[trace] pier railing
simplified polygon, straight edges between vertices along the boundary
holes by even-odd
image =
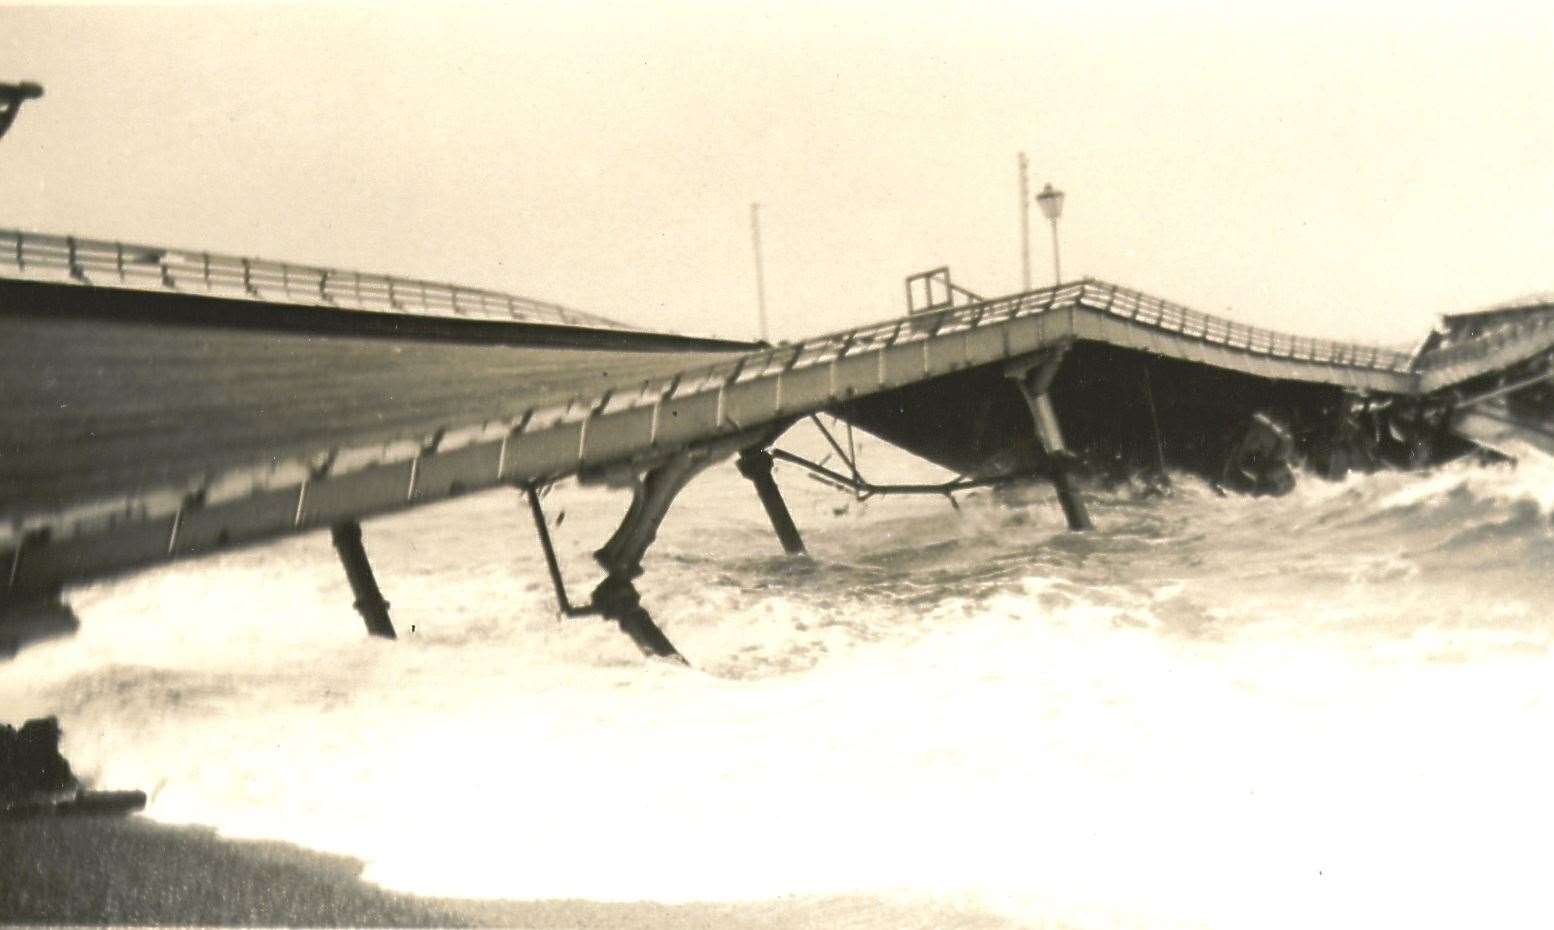
[[[50,585],[403,508],[498,484],[541,485],[590,469],[652,458],[699,444],[758,436],[762,429],[857,398],[981,366],[1002,364],[1067,340],[1090,340],[1246,373],[1408,394],[1418,382],[1407,352],[1302,337],[1239,324],[1117,286],[1088,279],[1005,297],[916,314],[786,344],[716,355],[684,369],[661,368],[641,379],[594,381],[562,393],[513,391],[467,411],[435,409],[385,426],[364,417],[337,436],[275,439],[275,448],[249,461],[189,469],[148,484],[126,482],[93,498],[14,512],[0,528],[0,561],[9,557],[9,587],[16,590],[46,590]],[[100,243],[87,250],[78,239],[0,233],[0,249],[9,244],[24,275],[44,263],[82,283],[147,282],[139,286],[214,293],[237,291],[255,299],[358,305],[378,310],[399,309],[405,279],[341,274],[320,269]],[[449,288],[448,303],[462,313],[469,290]]]
[[[753,352],[732,360],[691,369],[669,378],[646,381],[626,397],[617,392],[602,399],[578,397],[568,408],[592,413],[617,410],[723,388],[784,372],[832,363],[844,357],[987,327],[1064,308],[1085,308],[1167,333],[1193,338],[1257,356],[1380,372],[1407,373],[1413,358],[1407,353],[1379,347],[1302,337],[1232,322],[1129,289],[1089,279],[1030,292],[856,328]]]
[[[416,279],[156,246],[0,229],[0,263],[11,263],[22,276],[61,278],[88,285],[195,293],[321,307],[629,330],[635,327],[552,303],[494,291]],[[793,368],[847,354],[850,350],[891,345],[981,326],[1066,305],[1079,305],[1165,332],[1194,338],[1261,356],[1380,371],[1408,371],[1412,360],[1409,354],[1378,347],[1297,336],[1235,322],[1091,278],[1007,297],[918,313],[912,321],[890,321],[808,339],[798,344],[771,349],[754,362],[748,358],[684,376],[674,388],[700,382],[755,377],[776,367]]]
[[[615,321],[548,302],[499,292],[415,279],[147,245],[0,229],[0,267],[11,265],[23,276],[68,280],[87,285],[204,294],[214,296],[343,309],[535,323],[618,330],[636,329]]]
[[[1207,314],[1136,291],[1092,280],[1085,279],[1079,301],[1083,305],[1167,332],[1182,335],[1264,356],[1377,371],[1402,372],[1410,370],[1411,356],[1407,353],[1375,346],[1298,336],[1244,324]]]
[[[838,365],[872,355],[879,360],[876,390],[888,385],[885,357],[888,351],[922,343],[924,376],[931,342],[942,346],[945,338],[1065,310],[1082,310],[1127,320],[1131,324],[1217,345],[1253,356],[1383,374],[1395,385],[1400,375],[1410,379],[1411,354],[1390,349],[1301,337],[1231,322],[1125,288],[1089,279],[1007,297],[906,317],[762,349],[631,385],[579,393],[566,401],[525,410],[512,420],[514,433],[571,426],[578,430],[577,462],[583,462],[593,422],[635,411],[646,425],[643,449],[657,445],[664,411],[672,405],[697,398],[716,398],[706,407],[717,430],[742,429],[754,424],[742,421],[749,408],[748,398],[737,397],[742,387],[761,380],[775,385],[775,410],[806,408],[817,402],[799,390],[784,391],[784,375],[826,367],[831,368],[829,398],[840,399]]]

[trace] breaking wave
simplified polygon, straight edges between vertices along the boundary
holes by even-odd
[[[1126,488],[1089,494],[1097,533],[1070,535],[1045,488],[937,499],[855,501],[784,470],[778,474],[814,558],[782,559],[752,493],[731,469],[714,470],[681,496],[638,587],[694,670],[643,661],[622,635],[594,620],[559,621],[525,514],[510,494],[480,495],[368,524],[367,542],[401,631],[397,644],[363,637],[327,539],[313,535],[73,591],[81,633],[22,653],[0,677],[0,719],[57,713],[75,767],[104,786],[146,788],[157,819],[214,824],[227,835],[273,837],[366,860],[368,878],[397,889],[437,895],[680,901],[842,894],[954,902],[1029,927],[1547,926],[1554,912],[1542,889],[1554,762],[1542,736],[1551,730],[1554,467],[1527,464],[1307,481],[1285,499],[1227,499],[1183,475],[1168,498],[1142,498]],[[625,501],[613,492],[564,487],[548,500],[567,577],[579,595],[593,579],[587,553],[607,536]],[[916,481],[927,467],[871,444],[867,466]]]

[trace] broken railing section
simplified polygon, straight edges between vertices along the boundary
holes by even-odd
[[[931,313],[984,302],[985,298],[965,288],[957,286],[951,281],[950,270],[946,265],[937,268],[906,276],[905,281],[908,315]]]
[[[1037,475],[1019,474],[982,478],[960,477],[946,482],[924,483],[879,484],[866,480],[855,472],[853,476],[845,475],[816,462],[782,449],[771,449],[770,456],[774,459],[798,466],[809,472],[814,479],[839,490],[850,492],[860,501],[876,496],[905,495],[927,495],[944,496],[957,511],[960,507],[953,494],[979,488],[999,486],[1029,481]]]
[[[957,477],[947,482],[879,484],[866,480],[860,470],[852,436],[852,424],[847,424],[847,449],[842,445],[818,417],[812,414],[808,418],[831,448],[833,454],[846,465],[849,475],[825,467],[824,461],[816,462],[783,449],[770,449],[769,458],[798,466],[809,472],[811,478],[836,489],[851,493],[857,501],[863,501],[874,496],[905,495],[943,495],[958,511],[959,505],[954,496],[957,492],[1027,480],[1031,475],[1017,475],[983,478]],[[779,522],[773,517],[774,529]]]
[[[824,461],[816,462],[783,449],[770,449],[769,458],[795,465],[809,472],[811,478],[838,490],[849,492],[860,502],[875,496],[910,495],[928,495],[943,496],[956,510],[960,509],[955,493],[981,488],[1021,484],[1051,474],[1051,470],[1035,472],[1027,471],[973,478],[963,474],[944,482],[879,484],[866,479],[861,472],[853,446],[851,434],[852,426],[848,423],[848,442],[846,450],[816,415],[809,418],[831,448],[834,455],[844,463],[850,474],[844,474],[825,466]],[[1065,465],[1072,465],[1072,455],[1062,459]],[[1054,417],[1054,433],[1061,448],[1061,436],[1056,434]],[[1075,529],[1090,529],[1086,515],[1086,524]],[[1077,502],[1077,506],[1083,516],[1083,503]],[[773,515],[774,527],[778,527],[778,517]]]
[[[1091,530],[1093,526],[1073,478],[1076,459],[1065,444],[1056,414],[1050,398],[1049,389],[1068,348],[1066,343],[1037,354],[1032,358],[1012,363],[1005,368],[1005,375],[1013,380],[1030,408],[1037,438],[1046,459],[1049,479],[1053,483],[1070,530]]]

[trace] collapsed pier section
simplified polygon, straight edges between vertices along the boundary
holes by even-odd
[[[1086,280],[988,301],[961,290],[930,311],[785,345],[752,346],[604,328],[555,308],[506,300],[507,320],[467,319],[472,307],[501,310],[502,296],[377,276],[2,231],[17,260],[15,279],[0,271],[0,341],[17,364],[1,367],[9,403],[0,416],[17,443],[0,462],[0,558],[7,567],[0,605],[54,603],[63,585],[326,527],[331,527],[372,627],[391,629],[351,524],[491,486],[539,488],[567,477],[618,476],[638,490],[619,534],[599,550],[606,578],[594,599],[618,621],[640,607],[627,589],[667,504],[697,470],[686,464],[739,456],[787,550],[803,543],[762,472],[771,437],[800,419],[824,411],[953,470],[960,478],[930,492],[1038,474],[1057,483],[1070,525],[1083,525],[1082,479],[1117,470],[1192,470],[1231,490],[1275,493],[1302,460],[1331,475],[1372,462],[1429,463],[1473,447],[1451,414],[1458,385],[1481,386],[1553,346],[1546,326],[1554,307],[1530,307],[1510,329],[1455,333],[1452,343],[1424,356],[1282,334],[1218,319],[1114,285]],[[447,304],[436,321],[407,312],[415,292]],[[36,345],[69,346],[51,355]]]

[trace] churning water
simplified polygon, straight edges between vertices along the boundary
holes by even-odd
[[[393,644],[366,638],[325,532],[73,591],[82,632],[26,651],[0,670],[0,720],[56,713],[75,768],[102,787],[146,788],[155,819],[216,825],[227,836],[272,837],[365,859],[369,879],[395,889],[439,895],[663,901],[757,899],[833,893],[954,902],[1039,927],[1550,926],[1554,707],[1554,466],[1530,464],[1305,483],[1283,500],[1221,499],[1186,477],[1168,499],[1092,494],[1095,534],[1067,534],[1050,491],[966,495],[959,513],[936,497],[855,502],[788,469],[778,473],[814,559],[785,561],[750,489],[728,464],[697,478],[672,510],[638,588],[694,669],[643,660],[621,634],[599,620],[558,620],[532,528],[517,492],[487,493],[367,524],[365,539],[402,636]],[[626,502],[621,492],[561,486],[546,500],[575,597],[598,578],[587,554],[607,537]],[[862,455],[874,480],[920,480],[933,470],[875,442]]]

